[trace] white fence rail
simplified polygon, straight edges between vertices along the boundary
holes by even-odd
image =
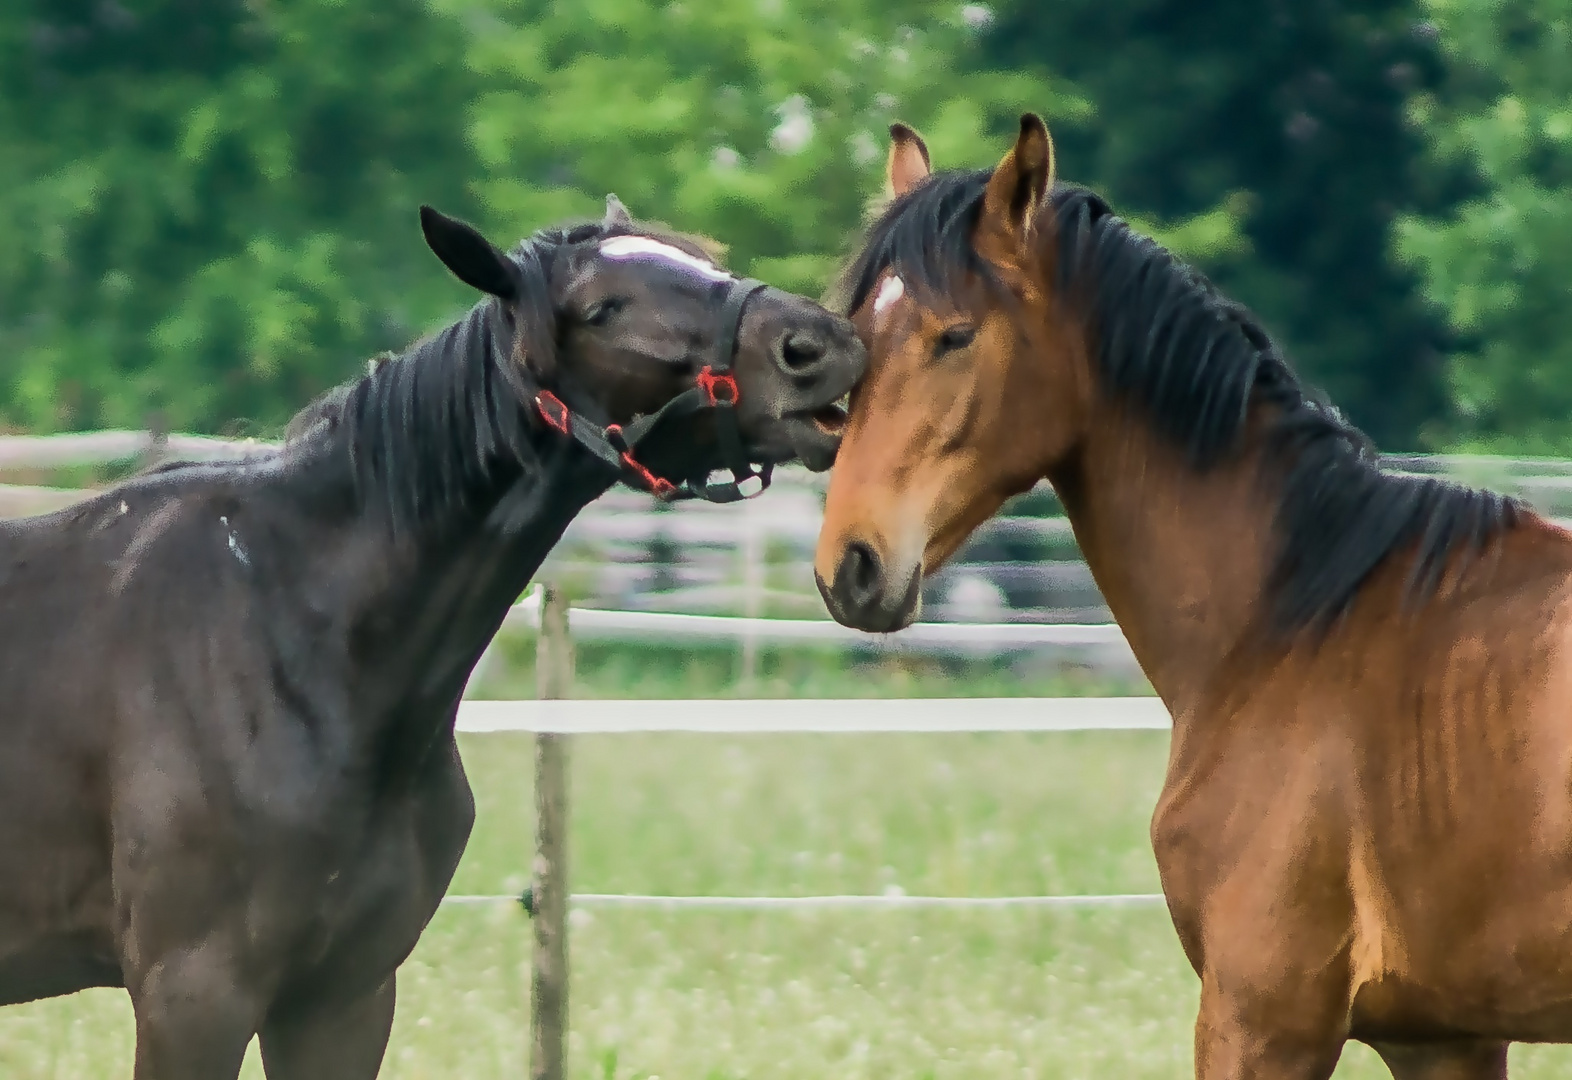
[[[890,894],[848,894],[788,896],[748,896],[573,893],[568,898],[572,907],[647,908],[702,910],[758,910],[934,908],[942,909],[1063,908],[1147,906],[1165,902],[1162,893],[1026,895],[981,897]],[[524,897],[511,894],[456,894],[443,897],[443,903],[453,905],[519,903]]]
[[[1172,721],[1158,698],[859,699],[752,699],[608,701],[565,700],[465,701],[459,711],[458,730],[473,734],[520,732],[560,734],[688,733],[729,734],[802,733],[931,733],[1129,731],[1170,730]],[[1161,893],[997,896],[984,897],[907,895],[894,890],[883,894],[747,896],[624,894],[573,894],[569,899],[573,907],[633,907],[681,910],[932,909],[1063,908],[1149,906],[1163,902]],[[458,894],[443,899],[450,906],[520,901],[513,894]],[[573,613],[573,635],[577,638],[580,612]]]
[[[752,734],[777,733],[896,733],[1047,732],[1170,730],[1171,718],[1160,700],[1154,697],[1083,697],[1075,698],[830,699],[564,700],[468,700],[461,703],[457,724],[461,733],[521,732],[571,734],[670,732]],[[573,636],[579,636],[575,612]]]
[[[892,634],[872,634],[850,629],[827,619],[774,619],[641,611],[615,611],[575,606],[572,615],[575,641],[705,642],[730,645],[746,638],[768,645],[824,645],[865,648],[881,652],[979,656],[1049,647],[1107,650],[1122,657],[1130,653],[1125,639],[1117,624],[949,623],[918,623]],[[534,627],[539,617],[540,592],[538,588],[511,609],[503,626],[518,628]]]
[[[615,489],[578,516],[541,571],[591,608],[606,611],[606,617],[578,617],[587,639],[600,635],[646,641],[651,634],[679,635],[685,640],[736,640],[748,658],[760,644],[811,641],[854,643],[854,639],[812,619],[782,619],[779,626],[640,622],[639,613],[674,612],[695,615],[818,615],[823,609],[812,581],[811,558],[821,519],[825,477],[781,469],[774,491],[738,508],[688,504],[664,508],[642,494]],[[1073,626],[1112,621],[1052,494],[1043,488],[1015,501],[974,536],[947,568],[924,585],[924,610],[935,625],[1067,625],[1072,638],[1082,633]],[[159,441],[148,432],[112,431],[70,435],[0,437],[0,479],[11,473],[26,486],[0,487],[0,518],[54,510],[83,496],[78,492],[46,487],[51,470],[172,456],[201,459],[244,457],[273,449],[276,443],[175,434]],[[1572,461],[1405,454],[1387,458],[1388,466],[1408,472],[1447,475],[1516,492],[1549,514],[1572,518]],[[969,629],[971,645],[949,637],[929,651],[952,653],[1016,647],[1097,648],[1056,638],[1019,639],[992,629]],[[933,632],[921,627],[887,643],[894,650],[921,651]]]
[[[268,452],[278,444],[254,440],[227,440],[195,435],[174,434],[162,439],[146,431],[104,431],[88,433],[36,436],[0,436],[0,470],[47,469],[99,465],[139,458],[155,452],[191,460],[222,460]]]

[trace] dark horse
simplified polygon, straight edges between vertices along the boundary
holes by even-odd
[[[0,1005],[109,985],[129,990],[137,1024],[136,1080],[233,1079],[255,1034],[271,1080],[356,1080],[377,1074],[394,1013],[395,973],[437,908],[469,836],[474,807],[453,734],[458,702],[470,671],[507,611],[574,515],[620,479],[653,487],[663,477],[699,479],[729,460],[728,441],[759,465],[796,458],[822,470],[834,459],[843,397],[863,371],[864,353],[849,324],[805,299],[730,277],[687,240],[637,229],[613,199],[605,222],[542,232],[505,254],[467,226],[424,208],[426,240],[457,277],[491,294],[462,320],[308,409],[283,449],[242,463],[167,466],[56,514],[0,525]],[[653,431],[634,421],[684,399]]]
[[[857,391],[833,477],[815,566],[832,613],[853,627],[893,631],[915,618],[920,582],[1008,497],[1047,477],[1059,494],[1094,577],[1174,723],[1167,778],[1151,828],[1172,922],[1202,984],[1194,1053],[1200,1078],[1327,1078],[1349,1037],[1373,1045],[1399,1080],[1500,1078],[1511,1041],[1572,1042],[1572,536],[1508,498],[1435,480],[1385,472],[1358,432],[1304,387],[1253,317],[1081,189],[1052,187],[1052,147],[1041,121],[1030,115],[996,170],[930,175],[926,150],[910,129],[894,128],[888,178],[896,196],[848,273],[854,322],[870,344],[869,376]]]

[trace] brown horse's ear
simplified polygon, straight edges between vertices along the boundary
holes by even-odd
[[[464,222],[448,216],[424,204],[419,210],[422,229],[428,245],[443,263],[462,281],[484,292],[507,299],[515,298],[519,290],[513,265],[506,255],[489,242],[478,230]]]
[[[890,127],[891,144],[887,160],[886,179],[886,192],[889,197],[897,198],[905,194],[928,177],[931,171],[929,153],[921,136],[912,128],[896,121]]]
[[[1055,165],[1053,145],[1045,124],[1036,114],[1028,113],[1021,117],[1019,134],[1015,146],[1005,155],[989,180],[985,191],[983,213],[984,221],[1017,249],[1029,233],[1036,214],[1053,182]]]

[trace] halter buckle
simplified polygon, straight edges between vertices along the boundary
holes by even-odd
[[[708,405],[712,407],[734,406],[740,398],[740,390],[734,377],[729,374],[715,375],[711,366],[705,366],[696,376],[696,385],[706,396]],[[723,397],[717,390],[725,390]]]

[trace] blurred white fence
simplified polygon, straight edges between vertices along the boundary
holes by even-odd
[[[747,655],[762,645],[805,641],[869,645],[871,638],[828,625],[812,579],[811,558],[821,519],[825,476],[783,468],[772,491],[741,506],[718,507],[700,503],[666,505],[626,489],[616,488],[580,514],[539,574],[562,585],[581,608],[574,622],[581,638],[734,640]],[[974,535],[948,567],[924,584],[925,624],[880,642],[891,650],[978,653],[1012,649],[1117,648],[1117,632],[1084,629],[1112,621],[1051,491],[1044,485],[1012,502]],[[274,444],[173,434],[161,440],[145,432],[115,431],[43,437],[0,436],[0,478],[18,481],[0,489],[0,517],[53,510],[81,497],[82,492],[49,486],[54,471],[175,457],[208,460],[246,456],[271,449]],[[1515,492],[1550,515],[1572,515],[1572,461],[1408,455],[1387,458],[1391,468],[1442,475]],[[684,613],[691,619],[671,622],[638,617],[653,612]],[[1063,635],[1037,635],[1036,627],[1063,626]],[[983,624],[955,634],[932,627]],[[756,618],[719,621],[702,616],[750,616]],[[1033,627],[1030,632],[1004,632],[999,626]]]

